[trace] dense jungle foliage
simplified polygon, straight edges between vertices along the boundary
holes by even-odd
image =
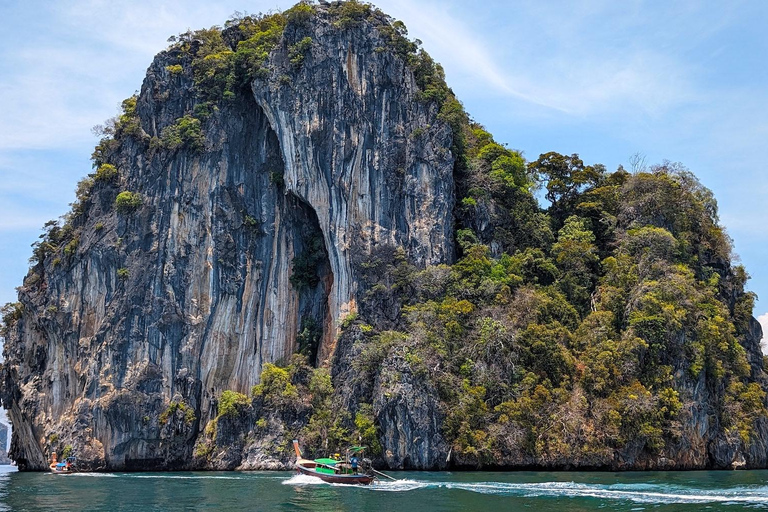
[[[389,330],[370,335],[359,366],[372,370],[400,352],[413,373],[435,383],[445,415],[444,433],[459,457],[470,466],[489,463],[495,453],[520,450],[541,463],[611,460],[614,449],[635,442],[653,454],[677,439],[693,408],[695,386],[704,386],[710,392],[715,420],[747,444],[758,416],[766,415],[764,390],[750,379],[752,370],[740,341],[747,333],[754,297],[743,289],[747,276],[742,267],[731,268],[729,239],[717,222],[717,207],[711,193],[680,165],[666,164],[632,174],[620,169],[610,174],[600,165],[587,166],[575,155],[545,154],[525,166],[520,155],[500,147],[480,126],[469,124],[467,129],[466,195],[458,207],[458,239],[462,255],[454,265],[415,269],[396,253],[394,262],[383,257],[367,263],[371,312],[386,294],[401,310]],[[540,209],[530,192],[539,183],[544,186],[549,207]],[[486,229],[478,229],[479,219],[491,219]],[[500,167],[508,161],[515,178]]]
[[[359,300],[361,313],[344,323],[363,332],[353,374],[356,386],[372,390],[375,381],[384,389],[404,377],[391,370],[394,361],[404,362],[410,374],[438,390],[443,433],[460,465],[479,466],[498,460],[498,454],[515,454],[544,465],[571,463],[600,466],[613,458],[615,449],[631,444],[652,455],[678,441],[697,401],[709,400],[711,420],[723,426],[731,439],[749,443],[757,418],[766,415],[765,392],[752,378],[763,369],[751,367],[741,342],[747,334],[755,295],[744,290],[748,275],[743,267],[731,265],[731,242],[719,223],[715,197],[681,164],[666,163],[630,172],[585,164],[578,155],[544,154],[533,162],[496,141],[481,125],[471,121],[442,79],[442,70],[414,46],[406,50],[422,91],[422,101],[436,101],[442,117],[453,129],[457,196],[456,237],[460,257],[454,264],[419,269],[409,264],[402,250],[387,247],[357,264],[366,288]],[[320,406],[311,418],[326,418],[322,431],[334,434],[307,444],[320,450],[330,440],[334,448],[362,436],[338,400],[327,399],[333,415]],[[368,438],[376,425],[367,395],[361,408],[371,420]]]
[[[585,166],[577,155],[546,154],[526,165],[519,154],[497,145],[480,126],[467,124],[466,198],[456,207],[461,256],[456,263],[419,269],[409,264],[402,250],[389,247],[358,265],[367,286],[358,316],[349,317],[342,327],[361,331],[359,357],[353,362],[352,382],[336,381],[337,386],[372,390],[376,381],[385,393],[404,377],[398,367],[437,390],[443,421],[442,429],[459,464],[469,466],[492,465],[500,453],[527,457],[543,465],[576,464],[600,466],[612,460],[615,449],[631,444],[653,455],[680,439],[685,424],[704,395],[710,402],[712,416],[733,439],[748,443],[758,417],[765,415],[765,393],[757,382],[740,341],[746,334],[755,296],[743,289],[747,276],[743,268],[730,266],[730,242],[717,221],[717,208],[711,193],[680,165],[666,164],[632,174],[620,169],[610,174],[600,166]],[[372,446],[378,446],[372,393],[363,397],[358,410],[345,410],[340,393],[317,392],[307,385],[309,375],[298,358],[288,368],[279,386],[274,386],[273,367],[267,368],[256,396],[271,396],[284,408],[292,396],[295,409],[301,402],[310,420],[307,427],[293,429],[319,454],[365,438]],[[551,206],[540,209],[532,195],[538,182],[543,184]],[[498,171],[509,158],[516,180]],[[478,218],[492,218],[485,231],[472,228]],[[292,376],[305,392],[289,389]]]
[[[385,247],[355,263],[360,282],[359,313],[344,320],[341,337],[356,331],[352,381],[331,378],[329,367],[312,368],[300,354],[282,366],[267,364],[250,397],[226,390],[219,400],[218,417],[199,444],[198,456],[209,456],[219,422],[232,421],[247,409],[260,411],[256,430],[287,429],[284,441],[300,435],[309,453],[332,452],[350,442],[367,444],[379,456],[381,432],[372,391],[375,385],[385,393],[406,375],[437,391],[442,432],[460,466],[492,464],[495,454],[520,454],[546,466],[581,460],[597,466],[613,457],[614,449],[630,444],[653,454],[678,441],[698,402],[708,401],[708,414],[734,439],[748,444],[758,418],[766,415],[764,390],[753,379],[762,369],[750,364],[742,344],[748,332],[755,297],[744,289],[748,276],[743,266],[733,266],[730,240],[718,222],[717,205],[712,193],[680,164],[667,163],[632,172],[585,164],[578,155],[544,154],[532,162],[500,143],[468,116],[445,83],[443,69],[407,37],[407,29],[368,4],[348,0],[328,7],[338,31],[363,22],[371,22],[387,45],[380,49],[400,56],[412,71],[420,90],[419,101],[435,104],[440,119],[452,128],[457,199],[455,221],[458,258],[455,264],[418,268],[409,263],[402,248]],[[247,91],[251,81],[270,77],[267,59],[286,34],[290,64],[300,69],[311,52],[312,42],[300,29],[315,13],[314,5],[305,1],[282,13],[232,18],[225,27],[185,33],[170,41],[180,59],[165,70],[172,76],[188,73],[194,78],[195,108],[147,144],[158,151],[205,150],[205,120],[224,103]],[[105,135],[93,156],[95,172],[78,186],[78,199],[64,226],[49,222],[31,260],[38,267],[48,256],[63,262],[77,246],[77,218],[93,187],[115,187],[115,210],[126,215],[143,205],[139,194],[118,190],[119,172],[106,157],[121,137],[142,137],[134,97],[124,101],[122,115],[102,130]],[[3,307],[5,326],[20,316],[20,304]],[[296,274],[311,277],[314,260],[294,262]],[[344,395],[351,388],[363,390],[351,408]]]

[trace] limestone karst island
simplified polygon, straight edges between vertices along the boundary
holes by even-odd
[[[679,163],[615,171],[570,155],[549,153],[525,160],[471,118],[445,82],[442,68],[407,35],[406,27],[367,3],[351,2],[301,3],[281,13],[234,17],[219,27],[183,33],[153,59],[138,94],[124,100],[121,114],[104,125],[92,158],[94,171],[77,184],[77,200],[61,221],[47,223],[15,302],[3,307],[4,357],[0,378],[1,397],[13,426],[10,456],[21,470],[47,470],[53,453],[76,456],[79,468],[96,470],[291,469],[296,459],[291,440],[299,439],[305,457],[323,457],[359,444],[377,469],[504,469],[527,468],[620,470],[761,468],[768,467],[768,382],[746,269],[736,265],[711,192]]]

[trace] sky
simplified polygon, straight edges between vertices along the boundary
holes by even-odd
[[[765,203],[768,180],[761,152],[768,137],[768,35],[768,3],[760,0],[718,2],[706,0],[647,1],[639,0],[516,0],[476,2],[449,0],[379,0],[375,5],[407,25],[411,37],[421,39],[424,48],[446,69],[447,81],[472,117],[487,127],[497,140],[523,152],[530,161],[545,152],[578,153],[587,164],[601,163],[614,170],[639,152],[649,165],[667,160],[684,163],[715,195],[720,205],[720,218],[734,242],[734,252],[753,278],[747,287],[761,298],[754,311],[768,333],[768,209]],[[0,1],[0,45],[0,304],[15,300],[15,292],[27,270],[31,247],[45,222],[67,213],[78,180],[91,171],[90,155],[97,140],[90,128],[117,114],[120,101],[138,90],[154,54],[167,47],[167,37],[191,29],[222,25],[236,10],[253,14],[290,7],[294,1],[196,0],[4,0]]]

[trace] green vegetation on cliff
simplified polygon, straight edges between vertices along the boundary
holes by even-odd
[[[410,264],[401,248],[381,247],[355,265],[361,281],[359,313],[343,323],[341,343],[353,343],[352,373],[334,366],[344,377],[309,377],[297,359],[284,368],[268,364],[252,395],[261,402],[262,425],[277,423],[302,436],[309,451],[335,450],[353,438],[380,451],[382,408],[404,382],[418,382],[437,393],[439,429],[459,466],[475,467],[491,464],[598,467],[614,467],[617,451],[636,461],[662,456],[705,421],[723,428],[727,442],[747,446],[767,414],[765,390],[755,381],[763,376],[762,362],[751,361],[744,345],[748,340],[754,295],[743,290],[748,277],[743,267],[731,265],[731,242],[719,224],[714,196],[683,166],[666,162],[645,172],[609,171],[600,164],[587,165],[576,155],[544,154],[532,162],[497,141],[480,125],[471,121],[444,81],[444,72],[408,35],[402,22],[380,22],[380,14],[368,4],[344,1],[329,8],[340,31],[368,19],[388,45],[376,49],[401,56],[414,73],[421,101],[434,104],[453,134],[457,262],[420,269]],[[313,17],[313,6],[301,4],[284,14],[230,21],[224,33],[208,32],[193,61],[195,85],[208,101],[225,99],[236,84],[268,76],[263,65],[287,24]],[[295,288],[317,284],[312,249],[293,262]],[[290,63],[299,68],[311,52],[312,39],[302,34],[287,47]],[[316,333],[302,322],[298,342],[301,352],[313,355]],[[236,47],[224,43],[227,30],[240,32]],[[694,409],[703,403],[709,408],[703,421]],[[547,207],[541,207],[534,194],[542,189]]]
[[[142,203],[142,198],[140,194],[128,191],[123,191],[118,194],[115,200],[115,208],[118,213],[125,214],[132,213],[140,207]]]
[[[306,0],[282,12],[251,15],[236,12],[223,26],[186,32],[169,38],[169,46],[163,71],[178,80],[188,80],[194,93],[184,115],[171,124],[158,127],[159,133],[150,137],[142,127],[138,110],[139,97],[136,93],[122,101],[119,114],[93,129],[101,138],[90,157],[95,171],[79,182],[71,212],[63,216],[63,222],[51,221],[45,225],[41,241],[34,244],[30,263],[36,267],[42,266],[49,256],[60,262],[61,254],[78,236],[82,228],[83,214],[95,189],[118,185],[120,173],[114,159],[123,145],[138,142],[150,152],[187,150],[193,153],[203,152],[206,142],[206,120],[223,105],[248,93],[253,80],[265,80],[271,77],[269,55],[283,44],[292,69],[297,72],[311,53],[313,39],[305,33],[317,11],[312,1]],[[420,47],[420,41],[409,41],[406,27],[369,3],[351,0],[329,4],[324,14],[336,30],[345,31],[366,21],[374,27],[385,44],[376,50],[397,55],[413,71],[420,101],[435,104],[439,110],[439,118],[450,125],[454,133],[452,149],[457,158],[457,170],[464,170],[465,126],[469,118],[445,82],[443,69]],[[523,184],[518,164],[523,161],[518,154],[502,149],[503,157],[490,160],[497,180]],[[124,190],[115,197],[114,206],[117,213],[130,214],[141,206],[141,195]],[[299,260],[293,286],[314,285],[316,280],[307,264],[312,262]],[[275,171],[270,177],[271,182],[283,187],[283,173]],[[30,270],[33,282],[43,270]],[[167,100],[169,90],[160,95]],[[310,251],[304,259],[313,257]]]
[[[758,421],[766,416],[764,389],[753,380],[763,369],[749,363],[744,346],[754,295],[744,291],[746,271],[730,265],[730,242],[717,221],[717,208],[711,194],[682,165],[666,163],[643,173],[607,172],[601,165],[585,166],[578,157],[549,153],[525,166],[519,154],[501,147],[473,126],[468,140],[483,141],[483,148],[469,147],[466,180],[476,202],[459,204],[457,237],[462,255],[453,266],[411,267],[400,250],[382,251],[359,265],[367,290],[361,300],[361,314],[342,327],[360,327],[353,382],[337,381],[336,397],[352,386],[370,389],[377,383],[385,398],[405,376],[392,368],[401,357],[408,374],[435,387],[444,419],[441,429],[459,465],[474,466],[503,463],[504,457],[529,464],[610,467],[615,451],[634,445],[637,455],[657,456],[679,441],[694,420],[692,412],[706,397],[713,421],[719,423],[733,442],[750,443]],[[377,446],[377,419],[367,401],[377,398],[363,394],[353,413],[339,408],[338,398],[316,402],[304,435],[310,448],[341,446],[353,429],[372,446]],[[298,399],[289,372],[267,364],[257,394],[282,404]],[[550,206],[541,210],[530,194],[537,182],[545,186]],[[483,230],[475,229],[473,219],[491,213],[494,222]],[[383,317],[388,304],[394,304],[398,318],[394,329]],[[499,168],[508,163],[514,179],[499,178]]]
[[[289,361],[278,364],[266,363],[262,371],[260,383],[252,387],[251,397],[229,390],[224,391],[219,398],[218,415],[206,430],[206,435],[199,439],[196,451],[197,457],[210,458],[217,447],[226,449],[227,433],[243,434],[237,428],[238,421],[250,415],[253,419],[256,432],[270,440],[264,451],[279,458],[288,450],[292,439],[300,438],[306,453],[328,453],[328,450],[339,451],[354,443],[366,442],[374,456],[381,453],[379,435],[370,404],[361,404],[355,416],[343,409],[334,390],[328,368],[312,368],[305,355],[294,354]]]
[[[117,294],[140,285],[142,275],[132,255],[158,251],[143,220],[173,201],[155,202],[147,182],[168,183],[167,199],[179,199],[176,182],[183,182],[200,161],[216,155],[225,115],[260,87],[289,89],[312,64],[327,29],[335,36],[369,23],[376,55],[384,53],[396,74],[417,85],[415,109],[437,128],[410,123],[400,138],[417,147],[450,127],[454,186],[445,203],[454,208],[456,261],[426,267],[413,264],[419,249],[374,244],[360,248],[351,234],[349,272],[354,286],[348,307],[358,310],[341,321],[334,360],[316,369],[308,364],[327,346],[325,313],[273,320],[298,327],[292,359],[264,365],[250,395],[212,388],[191,400],[194,379],[173,384],[188,399],[156,402],[166,408],[155,416],[168,436],[197,444],[196,456],[207,461],[261,442],[257,450],[285,459],[290,439],[300,437],[308,454],[327,454],[352,443],[366,444],[374,456],[400,467],[439,467],[450,453],[455,466],[636,468],[671,459],[670,467],[684,467],[689,462],[671,460],[697,438],[702,455],[689,466],[703,467],[710,451],[727,452],[726,463],[761,446],[768,432],[765,375],[754,337],[753,295],[744,289],[748,276],[744,268],[732,265],[731,242],[719,223],[713,194],[680,164],[665,163],[635,174],[584,163],[578,156],[547,153],[528,163],[521,152],[508,148],[470,118],[445,82],[443,69],[407,35],[406,27],[365,3],[350,1],[315,7],[306,1],[282,13],[234,17],[223,26],[179,35],[150,71],[158,87],[123,101],[120,114],[98,131],[103,137],[92,155],[95,172],[79,182],[72,210],[63,223],[49,222],[33,248],[32,266],[23,286],[44,293],[54,269],[70,265],[94,246],[108,255],[110,289],[118,278]],[[236,276],[214,275],[210,281],[242,301],[246,272],[260,272],[264,258],[247,262],[224,220],[229,215],[246,228],[248,242],[273,235],[259,210],[239,205],[241,191],[222,180],[219,189],[228,202],[215,203],[216,226],[211,261],[244,270]],[[297,291],[313,289],[338,277],[319,270],[331,260],[320,231],[293,247],[290,284]],[[190,316],[169,304],[152,328],[160,342],[183,340]],[[181,304],[194,300],[182,292],[182,280],[204,270],[184,265],[197,246],[191,243],[163,272]],[[184,231],[202,217],[193,206],[197,190],[168,223],[169,231]],[[32,315],[20,302],[2,307],[2,334]],[[34,330],[64,318],[60,301],[26,302],[44,313]],[[264,166],[273,191],[290,193],[282,167]],[[206,296],[193,318],[203,318],[220,305]],[[143,332],[126,320],[125,343],[133,345]],[[130,170],[145,154],[154,175]],[[41,350],[26,361],[42,369],[46,353]],[[405,174],[392,158],[381,174]],[[311,19],[321,16],[322,30],[312,31]],[[253,370],[267,357],[279,352],[260,352]],[[449,166],[447,147],[434,148]],[[122,234],[135,235],[129,253]],[[256,354],[265,339],[249,340]],[[207,422],[204,435],[198,436],[198,423]],[[109,245],[95,245],[109,235]]]
[[[179,61],[164,68],[173,76],[180,76],[189,68],[197,100],[192,111],[164,130],[160,140],[164,148],[173,149],[185,146],[195,150],[201,149],[204,138],[200,131],[201,123],[224,102],[233,100],[248,91],[253,81],[270,79],[272,72],[268,63],[271,54],[281,43],[285,46],[286,56],[294,71],[298,71],[311,53],[312,39],[305,30],[316,11],[311,2],[303,1],[286,11],[268,14],[248,15],[237,13],[221,27],[186,32],[170,38],[170,50]],[[429,103],[434,102],[440,110],[440,116],[454,129],[454,153],[463,153],[464,137],[460,128],[467,118],[462,107],[446,84],[443,70],[416,42],[407,39],[407,30],[402,22],[394,20],[370,4],[353,0],[331,4],[326,11],[332,26],[339,30],[345,30],[366,21],[374,26],[386,44],[376,50],[391,52],[401,58],[412,71],[419,90],[419,100]],[[138,133],[138,126],[127,122],[132,116],[130,107],[116,125],[122,127],[120,133]],[[516,179],[511,175],[513,162],[498,162],[499,179]],[[278,81],[287,86],[293,81],[290,75],[282,75]],[[186,137],[180,132],[191,128],[195,131]]]
[[[750,365],[744,346],[754,295],[743,290],[747,275],[742,267],[730,267],[731,243],[717,221],[717,207],[711,193],[682,165],[666,163],[632,175],[621,169],[609,174],[602,165],[587,166],[575,155],[546,154],[526,165],[519,154],[499,146],[479,125],[465,125],[467,166],[459,184],[471,200],[457,202],[457,239],[462,255],[454,265],[419,270],[396,256],[372,258],[361,265],[369,290],[362,304],[361,320],[384,327],[379,311],[386,302],[400,305],[397,333],[389,330],[366,339],[357,366],[373,380],[401,352],[412,374],[437,386],[445,419],[443,431],[460,465],[499,464],[499,454],[518,454],[510,459],[546,465],[571,464],[597,467],[611,464],[615,451],[634,444],[640,453],[656,455],[679,440],[706,388],[712,417],[734,441],[748,444],[766,411],[764,389],[752,380],[763,372],[760,365]],[[539,209],[530,192],[537,185],[544,186],[549,207]],[[478,218],[492,219],[481,227]]]

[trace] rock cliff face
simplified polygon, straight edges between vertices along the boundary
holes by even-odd
[[[297,350],[297,333],[313,325],[318,362],[332,356],[339,322],[357,309],[358,280],[351,260],[381,244],[403,247],[410,262],[420,266],[453,260],[452,214],[454,202],[450,129],[437,118],[437,107],[418,100],[414,75],[400,56],[376,49],[387,44],[368,22],[339,29],[319,7],[310,23],[289,25],[264,64],[269,76],[254,79],[245,93],[220,104],[203,122],[201,147],[157,144],[167,130],[203,102],[195,95],[190,53],[175,47],[159,54],[150,67],[135,106],[121,122],[138,122],[132,133],[112,140],[102,159],[120,170],[118,180],[97,180],[73,223],[79,240],[65,254],[45,259],[33,268],[19,296],[21,312],[6,345],[5,398],[14,426],[12,453],[23,469],[44,469],[49,453],[64,441],[77,447],[79,458],[94,467],[112,469],[189,467],[197,434],[215,414],[210,405],[225,388],[247,393],[258,381],[263,363],[285,358]],[[120,190],[139,194],[142,203],[131,212],[115,212],[115,197]],[[300,67],[289,62],[289,46],[308,36],[312,42]],[[300,280],[296,260],[310,260],[309,279]]]
[[[670,164],[632,175],[550,152],[529,163],[470,120],[443,80],[442,69],[405,37],[405,28],[371,6],[353,1],[296,5],[286,13],[230,20],[224,28],[184,33],[150,65],[139,95],[123,102],[123,114],[108,124],[93,157],[96,171],[78,185],[78,200],[62,225],[47,223],[16,303],[3,308],[6,362],[0,371],[0,394],[14,426],[10,454],[24,470],[44,470],[52,452],[74,452],[84,468],[107,470],[208,469],[284,469],[292,463],[291,439],[301,437],[311,457],[354,443],[367,444],[377,466],[402,469],[487,468],[690,469],[768,466],[768,384],[744,269],[731,266],[728,239],[720,227],[712,194],[688,171]],[[531,193],[537,176],[545,180],[551,207],[542,210]]]

